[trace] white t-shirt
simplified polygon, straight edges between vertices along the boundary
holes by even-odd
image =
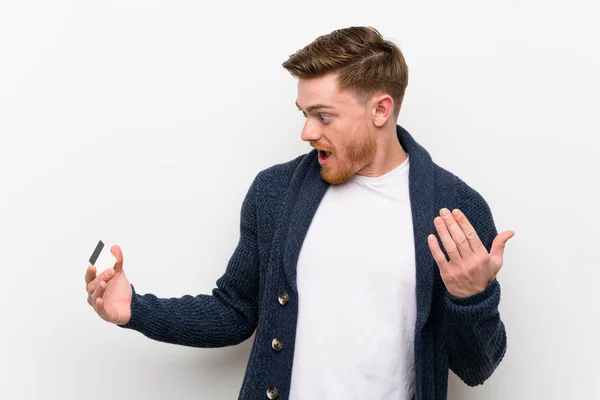
[[[310,226],[299,256],[297,268],[298,304],[299,308],[290,400],[327,399],[411,400],[414,392],[414,333],[416,318],[416,269],[412,217],[409,192],[409,158],[403,164],[385,175],[375,178],[356,176],[346,183],[328,188]]]

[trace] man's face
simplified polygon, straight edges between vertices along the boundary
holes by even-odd
[[[372,112],[367,105],[362,105],[355,94],[349,91],[340,91],[337,82],[335,75],[329,74],[322,77],[298,80],[298,99],[296,103],[306,118],[301,136],[303,140],[309,142],[311,146],[319,150],[319,161],[323,178],[330,184],[335,185],[343,183],[369,165],[375,156],[377,147],[372,122]]]

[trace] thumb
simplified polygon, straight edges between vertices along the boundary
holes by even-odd
[[[515,235],[514,231],[505,231],[498,235],[497,235],[492,244],[490,255],[492,257],[498,257],[502,260],[505,247],[506,243],[510,239]]]
[[[117,245],[113,245],[110,250],[117,260],[114,267],[116,273],[122,270],[123,266],[123,256],[121,248]]]

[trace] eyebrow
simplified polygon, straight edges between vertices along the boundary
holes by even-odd
[[[312,111],[316,109],[323,109],[321,108],[328,109],[336,109],[333,106],[325,104],[314,104],[316,105],[312,105],[307,108],[306,112],[310,113]],[[295,103],[298,108],[298,109],[302,111],[301,107],[299,106],[297,102]]]

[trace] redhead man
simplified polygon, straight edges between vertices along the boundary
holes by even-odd
[[[137,293],[124,274],[122,249],[115,245],[111,250],[118,260],[115,267],[97,276],[93,265],[85,272],[89,303],[102,319],[159,341],[195,347],[220,347],[238,344],[256,333],[239,399],[329,399],[446,400],[449,369],[470,386],[482,384],[496,368],[506,352],[506,332],[499,314],[500,287],[496,276],[502,265],[504,245],[515,233],[509,230],[498,235],[490,209],[482,196],[456,176],[434,163],[428,152],[397,122],[408,79],[408,69],[400,49],[371,27],[352,27],[325,34],[288,58],[283,65],[298,81],[297,107],[306,119],[300,137],[314,149],[292,160],[259,172],[242,203],[239,243],[212,293],[166,299]]]

